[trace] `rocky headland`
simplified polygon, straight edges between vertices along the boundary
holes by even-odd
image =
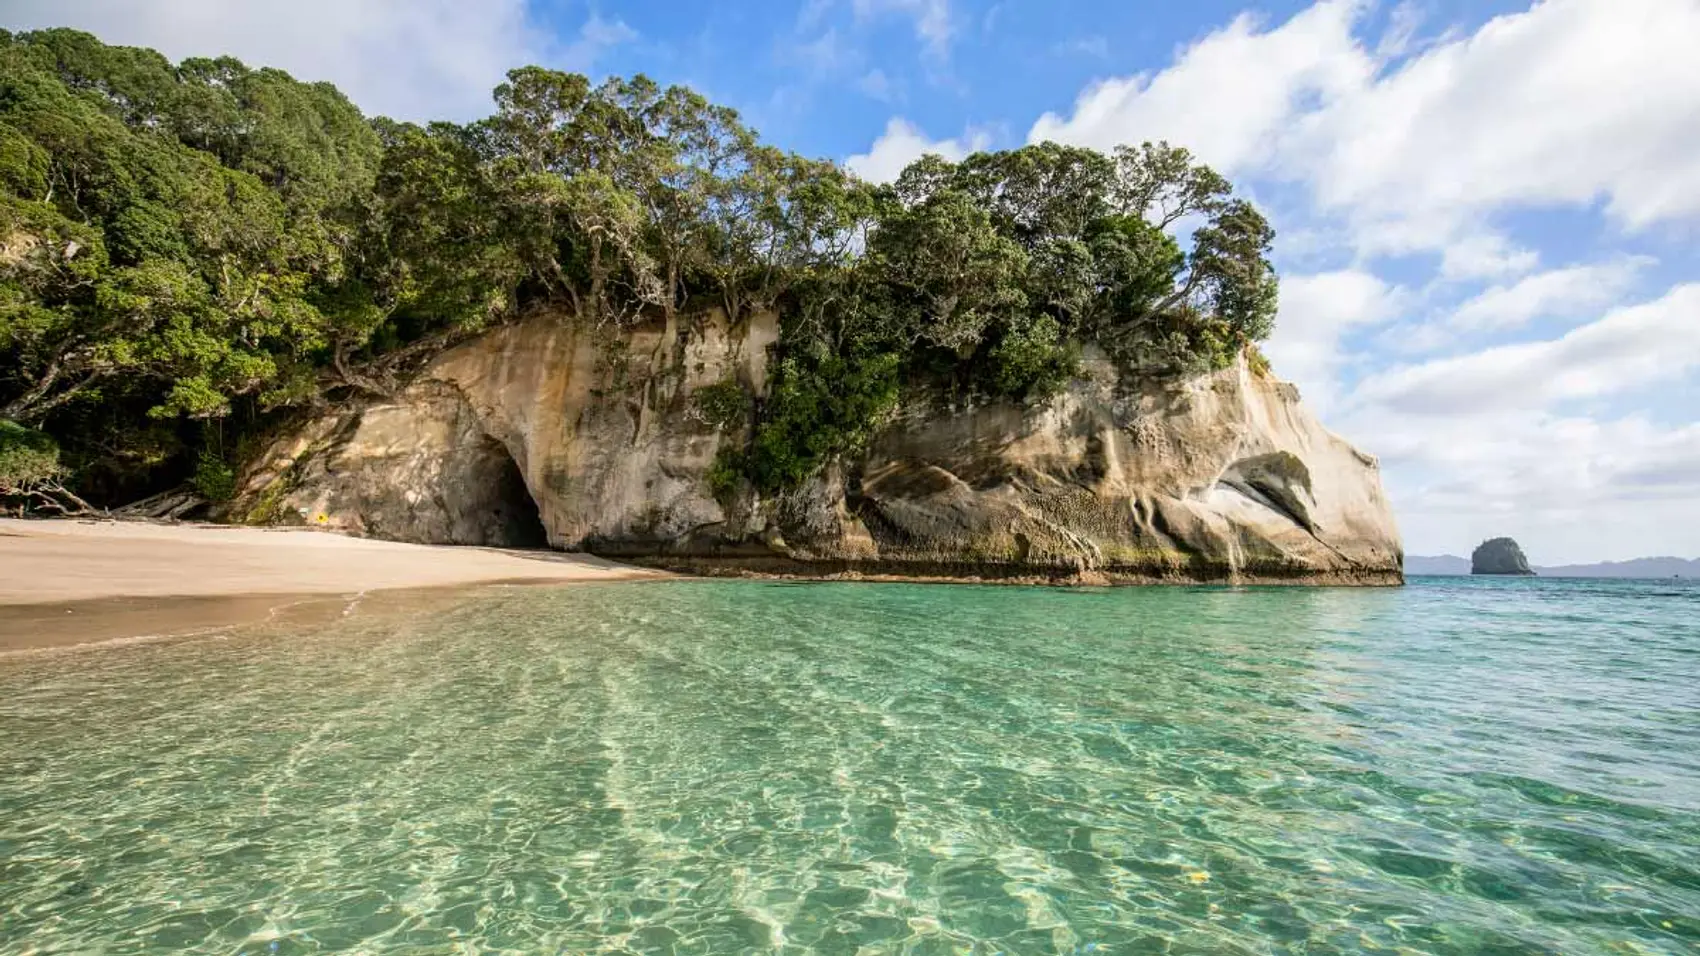
[[[766,143],[732,111],[685,87],[523,66],[508,72],[483,120],[419,125],[366,117],[335,88],[222,58],[215,73],[66,30],[0,35],[0,79],[32,94],[0,102],[13,174],[0,175],[0,279],[26,323],[0,339],[0,508],[43,514],[126,514],[316,527],[405,542],[552,547],[701,572],[1091,582],[1201,581],[1399,584],[1402,552],[1375,461],[1325,430],[1260,356],[1280,311],[1272,224],[1230,181],[1177,144],[1132,139],[1103,150],[1046,142],[959,157],[920,156],[888,183]],[[75,130],[75,186],[51,177]]]
[[[1130,386],[1107,359],[1088,353],[1080,378],[1042,404],[964,403],[918,394],[908,397],[854,458],[838,461],[795,490],[764,497],[746,485],[716,494],[709,479],[721,447],[747,438],[748,422],[714,423],[703,416],[697,393],[730,381],[757,397],[767,388],[768,347],[778,338],[777,317],[766,313],[737,324],[710,313],[637,326],[612,345],[562,315],[543,314],[486,333],[438,357],[417,381],[389,401],[372,401],[310,420],[273,443],[247,471],[229,519],[261,524],[306,524],[399,541],[510,546],[546,544],[662,567],[700,572],[1131,583],[1209,581],[1387,585],[1402,582],[1400,541],[1374,459],[1324,429],[1289,386],[1244,359],[1209,375]]]

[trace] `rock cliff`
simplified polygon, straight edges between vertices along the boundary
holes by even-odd
[[[1128,386],[1102,358],[1087,354],[1084,376],[1051,401],[1031,407],[912,398],[878,432],[861,456],[830,467],[796,491],[763,500],[747,489],[716,500],[705,478],[722,444],[745,439],[744,425],[720,427],[706,420],[692,394],[729,380],[761,395],[778,321],[767,314],[734,325],[715,313],[610,335],[547,314],[495,329],[442,355],[404,393],[309,421],[272,445],[246,472],[231,518],[263,523],[308,523],[405,541],[519,546],[537,541],[662,566],[703,571],[1136,582],[1205,581],[1395,584],[1402,580],[1400,543],[1374,460],[1327,431],[1300,403],[1295,389],[1243,363],[1193,380]]]
[[[1517,575],[1530,576],[1534,573],[1519,545],[1512,538],[1502,537],[1485,541],[1473,551],[1471,561],[1473,575]]]

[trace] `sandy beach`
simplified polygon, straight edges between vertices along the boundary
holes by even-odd
[[[310,615],[341,603],[326,599],[369,592],[491,583],[559,583],[659,578],[665,575],[580,554],[416,545],[349,537],[311,530],[92,521],[0,519],[0,651],[188,630],[274,617],[282,610]]]

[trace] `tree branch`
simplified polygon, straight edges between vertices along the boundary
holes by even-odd
[[[362,374],[353,371],[348,367],[347,354],[348,343],[344,340],[339,340],[333,350],[332,363],[338,378],[344,384],[377,397],[387,399],[393,397],[393,390],[385,387]]]
[[[76,383],[46,399],[42,400],[63,371],[58,359],[50,367],[52,375],[0,410],[0,417],[24,423],[37,423],[49,413],[62,405],[111,372],[111,368],[96,368]]]
[[[35,385],[0,410],[0,419],[21,420],[28,410],[50,389],[61,373],[62,369],[62,356],[56,356],[49,364]]]

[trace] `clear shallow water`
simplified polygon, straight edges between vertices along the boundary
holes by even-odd
[[[0,953],[333,952],[1692,953],[1700,942],[1700,587],[1676,582],[1417,579],[1404,590],[1036,589],[702,582],[482,590],[456,604],[305,629],[259,628],[181,641],[0,657]]]

